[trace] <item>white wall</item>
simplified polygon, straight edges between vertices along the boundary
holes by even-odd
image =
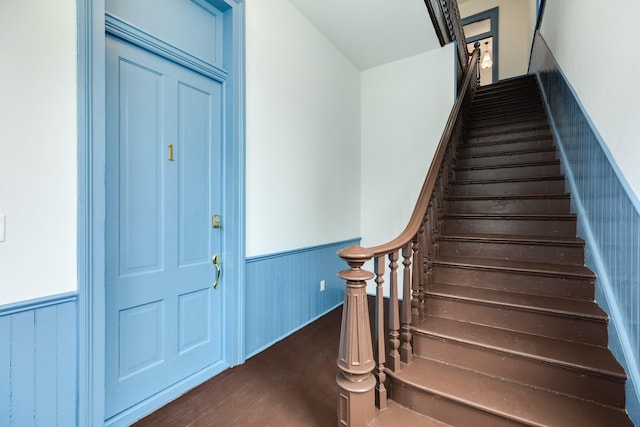
[[[640,3],[636,0],[620,0],[611,5],[598,2],[579,0],[547,0],[545,8],[541,32],[558,63],[570,82],[609,149],[615,161],[627,180],[636,197],[640,197],[640,169],[638,165],[640,150],[637,124],[640,117],[640,87],[637,83],[640,60],[634,49],[634,41],[640,39],[640,26],[636,25],[640,13]]]
[[[407,224],[416,202],[420,190],[454,101],[454,49],[452,43],[442,48],[370,69],[362,72],[362,197],[360,214],[363,246],[370,246],[385,243],[398,235]]]
[[[361,73],[286,0],[247,1],[247,256],[251,256],[348,239],[367,233],[360,228],[361,212],[360,164],[376,160],[375,146],[383,140],[373,134],[379,123],[373,120],[362,145],[374,158],[360,157],[361,127],[361,101],[368,107],[362,119],[385,107],[374,89],[361,97]],[[77,172],[76,5],[73,0],[0,2],[0,36],[5,42],[0,77],[0,210],[7,215],[7,240],[0,243],[0,305],[77,290]],[[387,143],[409,150],[416,141],[406,137],[423,132],[424,141],[440,135],[443,127],[431,124],[440,113],[445,120],[453,98],[453,49],[449,47],[370,70],[363,77],[363,89],[377,79],[386,79],[392,89],[387,90],[391,102],[410,95],[425,94],[410,101],[410,117],[390,110],[388,120],[395,127]],[[403,204],[405,212],[383,232],[365,237],[371,245],[404,227],[429,162],[428,146],[422,156],[411,155],[409,164],[399,158],[393,160],[398,187],[409,202]],[[412,73],[407,69],[414,65],[423,71]],[[418,178],[405,173],[414,167]],[[445,105],[432,102],[445,99]]]
[[[532,36],[532,28],[530,22],[530,9],[529,0],[469,0],[465,2],[459,2],[459,10],[463,18],[494,8],[499,6],[499,59],[499,79],[503,79],[526,74],[528,70],[528,65]]]
[[[537,11],[538,7],[537,0],[528,0],[528,11],[529,25],[530,43],[530,47],[533,42],[533,38],[537,21]]]
[[[247,183],[247,257],[359,237],[360,187],[360,73],[288,0],[251,0],[246,3],[247,100],[246,104],[247,142],[246,175]]]
[[[76,2],[72,0],[45,1],[43,0],[0,1],[0,40],[4,40],[0,72],[0,212],[6,213],[6,242],[0,242],[0,305],[75,290],[77,286],[77,224],[77,199],[76,16]]]

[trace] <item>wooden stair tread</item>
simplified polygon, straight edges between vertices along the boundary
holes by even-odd
[[[427,316],[423,321],[413,327],[414,333],[424,334],[510,354],[551,364],[559,365],[569,368],[619,380],[626,380],[626,375],[623,369],[613,356],[607,347],[582,343],[505,329],[436,317]]]
[[[386,409],[382,410],[377,409],[375,418],[369,427],[395,427],[402,426],[441,427],[454,427],[449,424],[439,421],[427,416],[411,410],[390,400],[389,399]]]
[[[501,194],[493,195],[453,195],[445,197],[447,201],[484,200],[500,200],[523,199],[570,199],[571,197],[569,193],[557,193],[553,194],[513,194],[505,195]],[[481,180],[467,180],[470,181],[483,181]]]
[[[512,168],[525,167],[530,166],[553,165],[559,165],[561,161],[557,160],[534,161],[524,162],[515,162],[506,164],[492,165],[485,165],[463,166],[456,166],[454,170],[478,170],[489,169]]]
[[[488,213],[448,213],[444,215],[445,217],[463,219],[520,219],[525,220],[529,219],[544,220],[560,220],[573,221],[577,219],[576,215],[571,213],[565,214],[534,214],[526,213],[522,214],[516,213],[508,213],[504,214],[500,213],[486,212]]]
[[[475,99],[487,96],[493,96],[499,93],[513,93],[515,89],[515,91],[537,91],[538,89],[537,83],[533,81],[529,82],[520,82],[516,84],[505,84],[501,81],[490,85],[477,87],[474,98]]]
[[[531,311],[546,312],[555,315],[584,318],[605,323],[609,317],[593,302],[579,300],[549,297],[537,295],[471,287],[462,286],[440,283],[433,283],[426,292],[431,295],[443,298],[450,298],[485,304],[500,306]]]
[[[497,82],[490,85],[481,86],[476,89],[475,98],[493,95],[497,93],[513,93],[515,89],[519,92],[526,91],[538,91],[537,82],[532,79],[530,80],[525,80],[514,82],[510,80]]]
[[[520,82],[516,84],[512,84],[508,85],[501,82],[494,83],[490,85],[483,86],[477,87],[475,94],[475,98],[480,98],[486,96],[494,96],[499,93],[511,93],[515,90],[522,91],[538,91],[537,84],[533,81],[529,82]]]
[[[526,86],[526,87],[535,85],[537,86],[535,76],[527,74],[507,79],[501,80],[497,82],[490,85],[483,86],[479,86],[476,93],[488,92],[497,90],[501,89],[505,87],[511,87],[518,86],[516,87]]]
[[[491,179],[477,179],[461,180],[455,181],[450,184],[454,185],[482,184],[494,183],[517,182],[547,181],[548,180],[563,180],[565,179],[564,175],[558,175],[537,176],[515,177],[510,177]]]
[[[577,237],[574,238],[566,236],[541,236],[519,235],[486,234],[472,233],[459,234],[443,232],[439,239],[450,240],[466,240],[495,242],[514,243],[530,243],[542,245],[561,245],[583,247],[585,241]]]
[[[549,153],[555,155],[556,153],[555,147],[551,146],[546,147],[541,147],[529,149],[507,149],[495,152],[479,153],[474,154],[465,152],[466,150],[462,151],[458,160],[470,160],[487,157],[506,157],[523,156],[527,154],[545,154],[549,155]],[[555,156],[550,159],[543,159],[546,160],[556,160]],[[479,138],[489,137],[488,134]]]
[[[519,138],[512,141],[511,140],[505,141],[504,140],[498,141],[493,141],[481,142],[470,144],[462,144],[461,147],[462,150],[481,147],[505,145],[506,146],[515,142],[528,142],[547,141],[551,143],[553,142],[553,138],[548,136],[542,136],[544,137],[530,138]]]
[[[580,277],[590,279],[596,278],[594,273],[585,267],[567,264],[561,264],[543,263],[482,258],[441,257],[437,259],[433,260],[433,265],[445,265],[451,267],[461,267],[481,269],[504,270],[530,274],[567,276]]]
[[[461,155],[457,158],[462,159],[467,159],[483,157],[493,157],[508,156],[513,155],[534,153],[545,152],[556,152],[556,149],[554,146],[544,147],[528,149],[510,150],[506,150],[498,152],[475,153],[470,155],[466,154],[463,148]]]
[[[465,131],[473,131],[488,128],[508,128],[524,126],[525,127],[548,127],[549,125],[546,116],[537,112],[535,113],[530,113],[521,115],[517,115],[506,121],[496,121],[476,120],[470,119],[470,120],[465,127]]]
[[[482,411],[504,417],[513,421],[536,426],[601,426],[605,425],[632,426],[625,412],[614,408],[602,406],[586,401],[525,386],[427,359],[417,358],[412,364],[403,367],[403,371],[396,373],[388,372],[389,375],[426,392],[435,393],[441,396],[478,409]]]
[[[497,122],[493,124],[487,124],[483,126],[468,126],[465,128],[464,135],[468,137],[473,137],[482,135],[503,134],[509,132],[519,132],[531,130],[548,130],[549,126],[547,122],[542,120],[524,120],[515,122],[506,120],[501,123]]]
[[[513,95],[515,89],[517,89],[517,94],[537,94],[539,97],[539,92],[536,85],[531,82],[524,82],[513,85],[500,87],[499,83],[496,87],[491,87],[495,85],[486,86],[482,86],[476,89],[476,95],[473,100],[483,97],[488,96],[496,96],[496,94],[505,93]],[[487,88],[492,88],[488,91]]]
[[[540,95],[533,93],[526,94],[521,97],[510,95],[488,96],[484,96],[480,98],[476,98],[471,101],[471,109],[483,109],[489,107],[502,106],[500,107],[523,106],[528,106],[535,102],[540,102]]]
[[[557,364],[542,362],[538,360],[471,344],[419,333],[414,333],[414,348],[416,352],[416,356],[456,366],[522,384],[618,408],[624,408],[625,404],[624,391],[624,380],[596,375],[591,375],[579,370]]]
[[[499,126],[501,124],[506,123],[510,124],[523,123],[528,123],[532,120],[536,122],[544,122],[548,123],[546,114],[542,113],[526,113],[528,114],[516,115],[512,116],[509,120],[505,121],[501,120],[474,120],[472,117],[466,126],[466,130],[474,130],[489,127]]]
[[[539,96],[538,88],[535,83],[531,84],[528,83],[523,85],[517,85],[498,87],[484,86],[479,87],[476,91],[474,98],[474,100],[481,99],[489,97],[493,97],[505,94],[508,95],[510,94],[513,95],[514,89],[517,89],[519,94],[524,93],[528,94],[531,93],[537,93]],[[487,90],[490,87],[492,89]]]
[[[516,137],[527,137],[531,135],[543,135],[546,137],[552,137],[551,131],[549,126],[541,126],[533,128],[527,129],[507,129],[503,132],[492,132],[487,135],[465,135],[467,140],[479,139],[488,136],[493,136],[498,135],[502,136],[507,137],[511,134],[517,134]]]
[[[518,193],[514,193],[510,191],[496,194],[496,191],[486,191],[490,194],[478,194],[482,192],[475,192],[475,194],[460,194],[456,191],[451,191],[445,198],[447,205],[447,212],[454,213],[474,213],[480,211],[496,213],[496,212],[509,213],[570,213],[570,204],[571,198],[569,194],[556,191],[551,193],[546,193],[541,191],[533,192],[534,189],[529,189],[532,191]]]
[[[472,109],[479,109],[490,106],[499,105],[507,107],[512,105],[519,106],[530,106],[533,104],[539,104],[541,101],[541,95],[532,90],[522,93],[515,94],[507,92],[498,94],[484,94],[471,100],[470,104]]]
[[[472,108],[470,110],[471,116],[477,120],[486,119],[493,119],[501,117],[508,117],[525,113],[540,113],[545,111],[542,105],[532,106],[523,104],[510,107],[509,105],[502,106],[498,106],[495,108],[488,108],[487,106]]]

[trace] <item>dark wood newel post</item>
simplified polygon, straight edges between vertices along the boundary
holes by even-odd
[[[336,378],[339,389],[338,402],[338,425],[354,427],[365,426],[371,422],[375,415],[374,389],[377,382],[371,372],[375,366],[369,318],[366,288],[366,281],[375,277],[372,273],[361,268],[364,263],[372,258],[374,254],[367,249],[354,245],[338,252],[339,256],[349,264],[350,269],[339,272],[338,276],[346,281],[346,288],[343,309],[338,359],[337,364],[340,370]]]

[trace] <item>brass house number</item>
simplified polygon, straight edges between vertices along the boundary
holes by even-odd
[[[171,144],[168,146],[169,150],[169,161],[174,161],[173,152],[173,144]]]

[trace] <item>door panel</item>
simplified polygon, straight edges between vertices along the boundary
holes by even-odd
[[[106,374],[107,418],[115,415],[205,369],[222,369],[227,366],[222,359],[222,292],[211,289],[216,269],[211,263],[212,254],[220,251],[220,231],[211,228],[211,215],[220,211],[221,193],[219,174],[221,167],[222,109],[222,89],[221,84],[135,46],[107,36],[107,98],[106,299],[107,343]]]
[[[209,174],[217,172],[210,169],[211,161],[210,148],[208,142],[211,137],[211,117],[220,117],[221,113],[218,108],[211,112],[210,94],[181,83],[179,87],[179,171],[179,232],[180,266],[199,264],[210,265],[209,235],[201,231],[210,228],[209,221],[211,210],[209,203],[212,188],[216,188],[221,182]],[[220,129],[220,123],[212,123],[216,129]]]
[[[160,270],[162,266],[161,242],[163,221],[161,208],[162,194],[161,166],[157,154],[157,143],[160,139],[161,123],[162,75],[136,64],[120,60],[118,70],[120,78],[119,94],[123,108],[119,109],[121,147],[120,152],[119,200],[121,224],[120,231],[120,274],[125,275]],[[158,106],[150,109],[149,105]]]

